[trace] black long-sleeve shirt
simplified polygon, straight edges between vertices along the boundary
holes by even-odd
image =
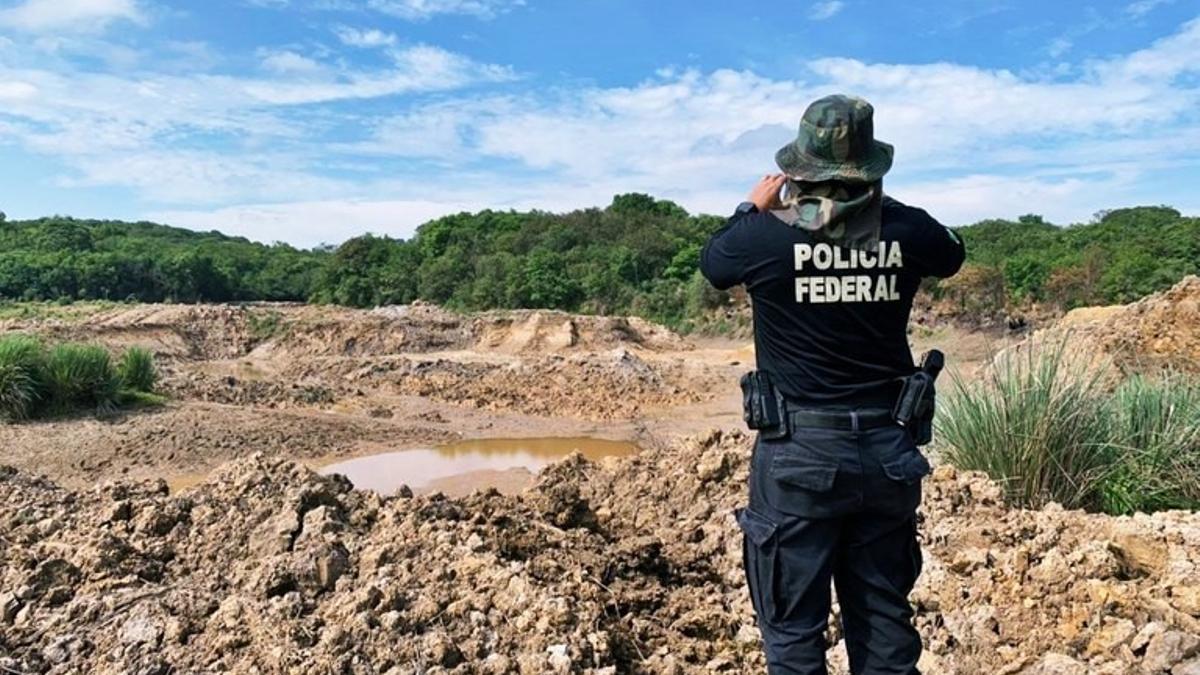
[[[896,397],[896,380],[913,372],[914,364],[907,340],[907,325],[913,301],[922,276],[949,277],[959,271],[966,253],[960,237],[923,211],[886,197],[883,205],[880,250],[861,252],[818,241],[808,231],[791,227],[768,212],[734,216],[712,236],[702,251],[700,269],[718,290],[744,283],[752,301],[758,369],[766,371],[787,399],[800,403],[890,407]]]

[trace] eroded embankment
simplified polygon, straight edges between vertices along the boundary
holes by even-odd
[[[1108,360],[1125,372],[1150,372],[1166,369],[1200,374],[1200,276],[1188,276],[1171,288],[1145,297],[1127,305],[1107,307],[1090,307],[1073,310],[1054,326],[1036,333],[1030,341],[1032,345],[1066,343],[1071,352]]]
[[[743,500],[749,438],[712,433],[599,466],[575,458],[555,465],[521,498],[482,493],[459,501],[433,496],[385,500],[294,464],[258,456],[232,463],[189,492],[173,496],[157,484],[112,484],[77,494],[12,470],[0,472],[0,667],[21,672],[388,672],[531,673],[562,672],[763,672],[740,565],[740,537],[730,511]],[[1173,513],[1119,519],[1050,509],[1027,513],[1003,508],[997,487],[980,477],[941,469],[927,482],[923,529],[927,567],[914,597],[927,645],[926,673],[980,673],[1193,672],[1200,643],[1200,515]]]

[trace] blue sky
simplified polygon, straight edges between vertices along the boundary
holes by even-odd
[[[693,212],[728,213],[792,135],[804,106],[833,91],[862,95],[876,105],[878,136],[897,145],[895,167],[884,183],[888,192],[952,224],[1035,212],[1061,223],[1086,221],[1097,210],[1137,204],[1171,204],[1194,215],[1200,208],[1200,3],[1195,0],[1122,0],[1050,3],[1024,0],[840,1],[758,3],[653,0],[0,0],[0,209],[15,219],[52,214],[153,220],[305,245],[339,241],[366,231],[408,237],[418,224],[444,213],[485,208],[564,210],[607,203],[616,192],[641,191],[676,200]]]

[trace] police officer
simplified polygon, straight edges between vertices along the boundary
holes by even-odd
[[[893,420],[892,410],[905,377],[916,371],[905,333],[914,297],[923,276],[949,277],[958,271],[966,255],[960,238],[925,212],[885,197],[881,179],[892,165],[893,146],[873,139],[873,108],[859,97],[831,96],[812,103],[801,119],[798,137],[775,154],[781,174],[766,175],[704,248],[700,265],[705,277],[720,290],[744,283],[752,302],[757,365],[781,395],[787,427],[769,435],[761,430],[753,451],[748,506],[736,513],[744,538],[745,571],[771,674],[826,674],[824,634],[831,605],[831,579],[836,588],[851,671],[856,674],[915,673],[922,646],[907,598],[923,564],[916,531],[921,479],[931,470],[910,434]]]

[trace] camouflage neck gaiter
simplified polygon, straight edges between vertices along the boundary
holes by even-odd
[[[877,250],[880,237],[883,192],[881,180],[866,184],[849,184],[833,181],[814,183],[789,180],[785,185],[781,200],[783,208],[771,212],[790,226],[810,231],[819,240],[845,247],[868,251]]]

